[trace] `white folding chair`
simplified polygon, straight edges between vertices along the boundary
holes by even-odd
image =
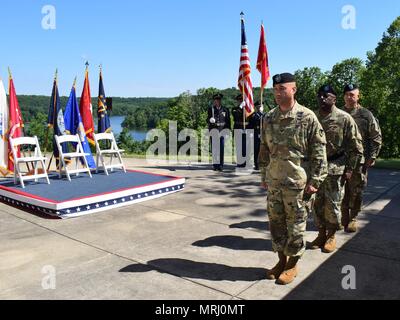
[[[43,157],[40,148],[37,136],[32,137],[28,137],[10,138],[10,145],[12,149],[13,156],[14,162],[14,181],[17,185],[17,176],[21,184],[22,188],[26,188],[25,187],[24,181],[29,180],[35,180],[35,182],[42,178],[46,179],[48,184],[50,184],[46,169],[45,163],[46,157]],[[21,156],[18,157],[18,147],[24,146],[22,145],[27,145],[35,147],[33,156],[27,156],[29,157]],[[23,174],[20,168],[20,163],[25,164],[31,163],[34,170],[33,174],[23,175]],[[38,168],[40,162],[43,172],[44,173],[39,173]]]
[[[62,175],[63,167],[69,181],[71,181],[70,174],[74,174],[79,175],[79,173],[83,173],[87,172],[92,179],[92,175],[90,169],[87,162],[86,155],[87,155],[84,151],[81,143],[79,135],[69,135],[55,136],[57,147],[59,151],[60,160],[59,165],[59,175],[62,179]],[[63,153],[62,146],[63,143],[67,143],[76,144],[75,152]],[[67,163],[66,159],[71,159],[69,160],[75,159],[76,162],[75,169],[68,169]],[[79,168],[79,159],[83,159],[82,168]]]
[[[112,173],[113,169],[120,168],[126,173],[126,169],[123,163],[122,159],[121,154],[124,150],[118,148],[113,132],[110,133],[102,133],[94,134],[94,138],[96,147],[96,165],[97,167],[96,172],[98,172],[100,166],[102,167],[108,176],[109,174],[107,169],[111,169]],[[106,141],[106,146],[110,145],[110,149],[101,149],[100,141]],[[106,156],[110,156],[110,160],[109,164],[106,164]],[[118,160],[118,163],[113,164],[113,160],[114,158]]]

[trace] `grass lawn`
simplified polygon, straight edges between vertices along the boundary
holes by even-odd
[[[376,168],[387,169],[393,169],[400,170],[400,159],[390,159],[386,160],[382,159],[378,159],[375,166]]]

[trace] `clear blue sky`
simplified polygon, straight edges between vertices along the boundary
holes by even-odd
[[[0,77],[7,80],[7,66],[11,66],[18,94],[50,94],[54,69],[59,68],[59,86],[61,95],[68,95],[74,77],[78,75],[78,91],[80,95],[84,76],[84,63],[87,58],[90,63],[91,96],[96,96],[98,88],[98,64],[103,63],[105,87],[107,96],[152,96],[171,97],[188,90],[194,93],[198,88],[207,87],[227,88],[236,86],[240,53],[240,12],[245,11],[247,37],[253,69],[252,76],[254,85],[259,85],[260,77],[255,68],[258,47],[260,23],[263,19],[266,30],[270,64],[272,74],[299,69],[308,66],[317,66],[327,71],[337,62],[350,57],[366,58],[366,52],[374,49],[391,22],[400,14],[400,2],[396,0],[331,0],[327,1],[307,0],[272,1],[268,0],[204,0],[100,1],[52,0],[40,1],[17,0],[0,2]],[[56,10],[56,30],[42,30],[42,6],[52,4]],[[356,8],[356,30],[345,30],[341,27],[343,6],[349,4]]]

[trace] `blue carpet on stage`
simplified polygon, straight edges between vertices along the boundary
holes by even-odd
[[[0,180],[0,200],[15,206],[64,218],[73,217],[100,211],[107,210],[159,197],[182,190],[186,179],[176,177],[161,175],[138,171],[113,171],[108,177],[104,172],[92,173],[92,178],[87,174],[71,175],[71,183],[64,176],[61,180],[56,173],[49,175],[50,181],[50,186],[42,179],[38,182],[26,181],[26,187],[22,188],[19,183],[15,185],[13,179]]]

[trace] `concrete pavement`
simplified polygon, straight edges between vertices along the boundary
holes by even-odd
[[[209,166],[198,165],[188,166],[148,165],[145,160],[125,159],[128,167],[158,173],[163,173],[186,177],[186,187],[184,191],[154,200],[118,209],[67,220],[49,219],[33,215],[0,203],[0,299],[171,299],[175,300],[238,299],[400,299],[400,171],[371,170],[368,190],[365,195],[365,209],[360,218],[360,231],[352,235],[338,232],[338,250],[330,255],[315,251],[307,251],[300,263],[300,274],[291,285],[281,286],[264,279],[266,271],[276,263],[276,256],[272,251],[265,206],[265,194],[259,187],[259,175],[237,175],[232,167],[222,174],[211,171]],[[342,288],[344,266],[354,266],[356,273],[356,290],[346,290]],[[306,240],[311,242],[317,233],[310,220]],[[53,270],[55,277],[55,289],[47,289]]]

